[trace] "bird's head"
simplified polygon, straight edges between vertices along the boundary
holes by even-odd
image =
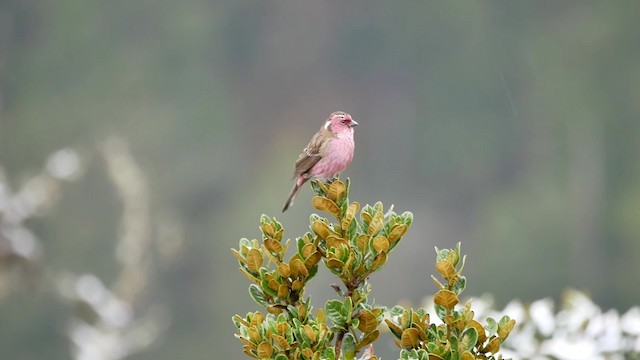
[[[327,120],[325,124],[325,128],[330,131],[337,135],[337,134],[346,132],[353,133],[353,128],[359,124],[347,113],[342,111],[338,111],[331,114]]]

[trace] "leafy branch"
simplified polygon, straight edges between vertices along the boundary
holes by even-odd
[[[315,209],[330,214],[334,221],[314,214],[310,217],[310,231],[295,240],[294,255],[285,259],[291,240],[283,240],[284,231],[280,222],[265,215],[260,218],[261,241],[241,238],[238,250],[231,249],[240,265],[240,270],[252,283],[248,289],[253,300],[266,309],[266,313],[254,312],[242,317],[235,314],[233,321],[237,328],[236,336],[244,343],[243,352],[252,358],[281,360],[294,359],[355,359],[357,353],[362,353],[360,359],[376,359],[372,345],[380,336],[379,328],[387,312],[386,308],[368,301],[371,289],[368,279],[373,273],[382,269],[389,255],[398,244],[413,222],[413,216],[409,211],[397,215],[392,208],[385,212],[381,202],[360,208],[360,204],[348,200],[350,181],[343,182],[337,179],[326,184],[318,180],[311,181],[311,186],[315,194],[311,202]],[[401,359],[463,359],[488,358],[487,353],[495,353],[513,325],[513,321],[505,317],[498,323],[487,325],[488,332],[475,321],[468,302],[462,311],[455,309],[460,294],[466,285],[466,279],[461,273],[463,266],[457,267],[460,259],[460,245],[454,250],[437,250],[436,270],[444,277],[444,283],[434,278],[439,290],[434,299],[437,313],[444,325],[429,324],[429,316],[423,308],[415,311],[396,306],[392,309],[386,322],[401,349]],[[326,303],[325,307],[313,313],[310,298],[304,295],[305,285],[316,275],[320,262],[341,282],[332,286],[338,296]]]

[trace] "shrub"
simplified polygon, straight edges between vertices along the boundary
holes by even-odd
[[[260,221],[261,240],[240,239],[238,250],[231,249],[240,264],[240,270],[251,282],[249,292],[254,301],[266,310],[248,313],[244,318],[236,314],[232,319],[237,329],[236,337],[243,341],[243,352],[252,358],[281,360],[292,359],[354,359],[358,353],[361,359],[376,359],[372,344],[380,337],[380,326],[384,319],[400,348],[400,359],[493,359],[516,322],[505,315],[499,322],[489,318],[484,326],[475,320],[470,301],[461,307],[456,306],[467,283],[462,273],[465,258],[460,254],[460,244],[454,249],[436,249],[436,269],[444,281],[433,278],[439,289],[434,297],[434,306],[442,324],[433,324],[424,309],[413,310],[395,306],[390,311],[369,301],[368,297],[372,290],[367,280],[371,274],[382,269],[387,260],[413,222],[413,215],[409,212],[398,214],[391,209],[385,212],[381,202],[360,208],[360,204],[348,200],[350,181],[335,180],[325,184],[318,180],[311,181],[311,186],[315,194],[312,203],[315,209],[330,214],[335,221],[313,214],[310,218],[310,231],[295,240],[294,255],[285,259],[291,240],[284,241],[282,224],[275,219],[262,214]],[[316,274],[321,263],[340,280],[340,285],[332,285],[337,297],[327,302],[324,307],[314,312],[309,297],[305,297],[305,286]]]

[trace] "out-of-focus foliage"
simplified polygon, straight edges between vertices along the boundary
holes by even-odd
[[[94,273],[75,274],[70,268],[52,269],[47,260],[48,254],[42,250],[47,239],[36,236],[26,224],[33,218],[45,215],[60,199],[64,182],[79,180],[87,166],[75,149],[68,148],[58,151],[51,155],[41,173],[32,177],[17,191],[13,191],[0,167],[0,279],[3,300],[24,288],[21,284],[29,282],[35,284],[53,298],[60,300],[68,308],[57,310],[66,314],[67,337],[70,344],[72,358],[80,360],[121,360],[144,349],[159,338],[169,324],[166,309],[146,300],[149,293],[149,278],[152,274],[151,241],[155,237],[151,233],[152,226],[146,182],[138,166],[129,154],[126,143],[117,138],[112,138],[105,143],[102,153],[111,179],[123,203],[123,208],[120,226],[121,235],[117,245],[116,259],[118,274],[110,287]],[[17,358],[30,357],[28,348],[16,351]],[[58,323],[59,328],[65,323]]]
[[[502,309],[497,308],[492,295],[486,295],[473,300],[474,309],[476,318],[483,319],[508,315],[517,322],[511,333],[501,347],[501,352],[506,357],[525,360],[533,359],[548,360],[599,359],[619,360],[640,358],[640,307],[636,306],[621,313],[616,310],[603,310],[584,293],[574,290],[567,290],[557,310],[552,299],[548,298],[526,303],[516,300],[511,301]],[[433,306],[433,297],[423,300],[429,314],[435,314],[436,310]]]
[[[393,289],[377,293],[378,302],[397,303],[400,295],[416,303],[424,294],[405,275],[422,271],[422,257],[434,247],[450,248],[463,239],[471,261],[465,271],[479,275],[466,291],[470,294],[491,291],[500,305],[516,297],[526,302],[546,296],[558,297],[568,285],[588,292],[600,307],[626,309],[638,303],[640,288],[627,284],[640,276],[640,145],[640,95],[639,1],[432,1],[394,2],[375,0],[331,1],[260,1],[250,0],[190,1],[0,0],[0,161],[10,184],[19,189],[40,169],[42,159],[67,145],[79,150],[81,159],[96,157],[84,151],[114,132],[125,136],[149,183],[150,212],[168,220],[158,231],[171,239],[177,222],[183,223],[187,242],[179,262],[158,266],[159,276],[151,278],[158,302],[171,308],[172,326],[164,340],[133,359],[205,359],[213,352],[226,359],[242,358],[220,335],[230,332],[229,316],[249,309],[245,286],[227,281],[232,263],[226,251],[260,212],[279,208],[291,185],[288,180],[296,156],[331,110],[348,110],[357,120],[355,161],[345,173],[360,184],[353,195],[372,203],[374,193],[383,203],[411,209],[420,221],[384,269],[370,279],[378,289],[393,283]],[[98,161],[89,161],[82,181],[62,189],[60,200],[45,217],[30,218],[28,228],[40,239],[50,267],[95,274],[107,284],[117,277],[118,268],[109,256],[117,241],[121,201]],[[67,317],[36,287],[35,291],[18,291],[4,298],[0,310],[0,347],[5,357],[68,359],[64,331],[55,325]],[[282,215],[292,233],[305,233],[306,211],[292,211]],[[319,281],[310,284],[309,293],[317,300],[327,296]],[[309,201],[310,191],[302,189],[297,204]],[[171,253],[172,241],[165,242],[161,251]],[[320,272],[315,276],[324,280],[331,274]]]

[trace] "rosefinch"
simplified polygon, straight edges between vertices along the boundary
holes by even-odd
[[[295,164],[295,169],[293,177],[296,181],[294,186],[287,198],[282,212],[286,211],[293,202],[295,196],[303,184],[311,178],[315,177],[327,179],[332,178],[341,172],[351,163],[354,152],[354,140],[353,135],[354,131],[353,127],[359,124],[347,113],[340,111],[331,114],[323,126],[312,138],[307,146],[303,150]]]

